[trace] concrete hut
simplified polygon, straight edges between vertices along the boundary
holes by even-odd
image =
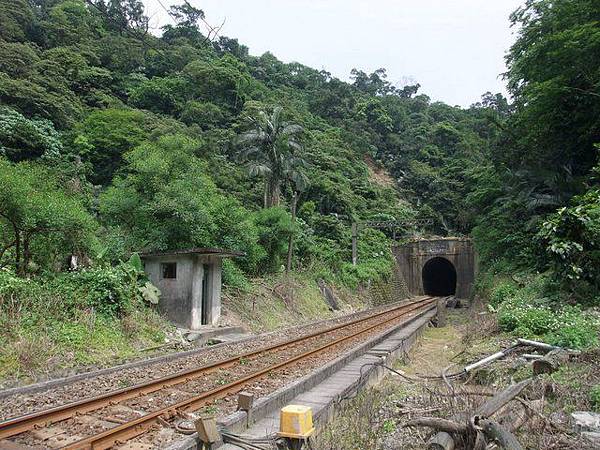
[[[140,253],[144,263],[145,271],[153,284],[159,288],[161,292],[159,308],[169,319],[177,325],[194,331],[206,325],[216,325],[221,313],[221,281],[222,261],[223,257],[233,257],[244,256],[245,253],[215,248],[193,248],[182,250]]]

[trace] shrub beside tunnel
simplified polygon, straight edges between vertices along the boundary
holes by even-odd
[[[455,295],[456,291],[457,276],[455,267],[451,262],[444,258],[440,257],[431,258],[423,267],[422,272],[422,277],[424,293],[426,295],[439,296],[446,296]]]

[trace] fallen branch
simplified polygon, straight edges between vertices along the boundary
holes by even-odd
[[[531,384],[532,380],[531,378],[510,386],[497,394],[477,408],[473,416],[485,417],[486,418],[490,417],[520,394],[525,388]],[[441,431],[432,437],[428,443],[428,449],[439,449],[450,450],[454,448],[454,439],[446,431]],[[439,446],[440,442],[447,442],[452,439],[452,446],[444,447]],[[482,446],[481,437],[477,435],[475,448]],[[459,416],[457,415],[452,419],[457,420]]]
[[[169,342],[169,343],[158,345],[148,347],[140,349],[139,351],[141,352],[145,352],[157,350],[161,349],[175,346],[181,344],[178,342]]]
[[[481,428],[488,439],[497,442],[501,448],[508,450],[523,450],[523,448],[514,435],[503,427],[496,421],[489,419],[480,419],[477,424]]]
[[[432,407],[428,408],[401,408],[396,412],[400,415],[412,414],[413,415],[418,413],[423,414],[435,412],[439,411],[441,409],[438,407]]]
[[[428,417],[420,418],[414,419],[406,423],[405,427],[411,427],[424,426],[449,433],[467,433],[467,426],[463,424],[447,419]]]
[[[497,394],[478,408],[477,409],[474,415],[485,417],[490,417],[497,412],[497,411],[516,397],[527,387],[532,383],[532,379],[530,378],[510,386]]]

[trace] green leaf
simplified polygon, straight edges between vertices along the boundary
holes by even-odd
[[[155,305],[159,303],[161,293],[160,290],[149,281],[139,288],[140,292],[145,301]]]

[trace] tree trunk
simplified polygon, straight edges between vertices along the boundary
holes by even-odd
[[[30,245],[30,235],[26,232],[23,239],[23,254],[22,271],[24,276],[27,272],[29,268],[29,263],[31,258]]]
[[[511,401],[518,395],[528,386],[532,383],[533,379],[531,378],[510,386],[495,395],[475,410],[474,414],[475,416],[490,417],[499,410]],[[428,442],[428,444],[438,444],[441,442],[447,443],[451,440],[454,442],[451,435],[442,431],[433,436]],[[452,418],[452,420],[459,420],[461,416],[457,415]],[[426,448],[443,448],[434,446]]]
[[[279,206],[280,200],[280,181],[273,178],[268,178],[266,182],[265,197],[265,208],[276,207],[274,206]]]
[[[288,248],[286,269],[286,273],[290,273],[292,266],[292,260],[293,252],[294,238],[295,228],[290,234],[288,244]],[[298,197],[296,192],[294,191],[292,199],[291,208],[291,217],[293,226],[295,227],[296,219],[296,213],[297,199]]]
[[[17,275],[21,275],[21,240],[20,233],[17,227],[13,225],[13,228],[15,236],[15,270],[17,274]]]

